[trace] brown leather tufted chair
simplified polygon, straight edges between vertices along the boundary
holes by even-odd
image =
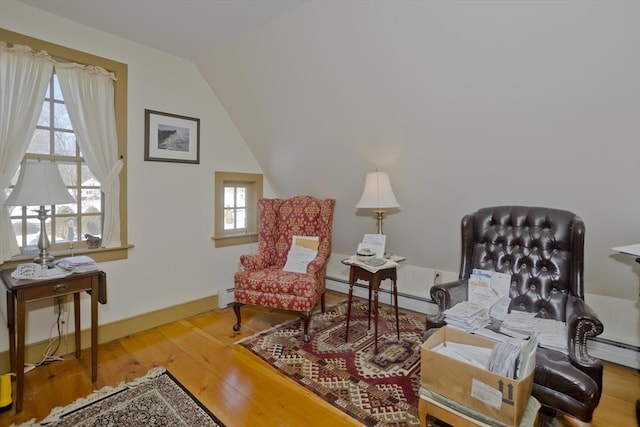
[[[467,281],[474,268],[512,274],[512,281],[510,289],[511,309],[538,313],[539,317],[565,321],[568,329],[567,343],[569,355],[538,347],[532,394],[541,404],[542,419],[550,420],[559,411],[589,423],[601,397],[603,367],[602,362],[590,356],[587,351],[587,339],[603,332],[602,323],[584,301],[583,264],[585,227],[581,219],[571,212],[551,208],[516,206],[500,206],[481,209],[463,217],[461,222],[462,248],[459,281],[431,286],[430,295],[439,308],[438,314],[427,316],[427,329],[445,325],[443,311],[467,298]]]

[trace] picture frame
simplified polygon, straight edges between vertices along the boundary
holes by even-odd
[[[145,150],[144,161],[153,161],[200,164],[200,119],[168,113],[145,109]]]

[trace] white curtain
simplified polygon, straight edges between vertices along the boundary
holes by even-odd
[[[102,247],[121,247],[120,235],[119,200],[119,175],[124,163],[119,159],[117,151],[117,138],[114,99],[113,75],[100,67],[75,64],[57,64],[56,71],[71,123],[77,138],[78,143],[88,166],[100,183],[105,202],[104,215],[104,224],[102,232]]]
[[[10,219],[9,210],[4,205],[7,195],[6,189],[10,186],[12,178],[15,174],[31,140],[41,109],[47,86],[53,70],[53,63],[50,57],[44,52],[37,53],[27,46],[16,45],[9,48],[6,43],[0,41],[0,192],[0,204],[0,264],[20,253],[15,234]]]

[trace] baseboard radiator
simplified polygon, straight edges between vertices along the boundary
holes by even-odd
[[[640,369],[640,347],[627,344],[600,337],[596,337],[589,340],[589,354],[599,359],[626,366],[636,369]],[[428,314],[435,314],[437,310],[435,303],[430,299],[406,293],[398,292],[398,303],[399,307],[416,312]],[[327,289],[346,294],[348,294],[349,283],[342,278],[327,276]],[[360,283],[354,283],[354,296],[366,299],[368,298],[368,286]],[[379,289],[379,302],[385,304],[392,304],[392,297],[390,289]]]
[[[218,308],[224,308],[234,301],[234,288],[226,288],[228,289],[223,289],[218,291]]]

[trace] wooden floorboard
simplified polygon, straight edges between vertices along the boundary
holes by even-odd
[[[280,373],[236,343],[240,339],[250,336],[265,329],[296,318],[295,314],[273,310],[260,309],[244,306],[242,312],[244,321],[240,332],[233,331],[235,316],[231,308],[217,309],[100,345],[98,380],[94,385],[90,381],[90,353],[84,350],[79,361],[70,355],[64,356],[64,360],[41,366],[25,375],[25,395],[23,412],[16,416],[13,409],[0,414],[0,426],[8,426],[34,419],[39,422],[55,407],[66,405],[96,389],[130,381],[143,375],[153,367],[164,366],[209,409],[229,427],[242,426],[299,426],[312,427],[361,425],[350,417]],[[635,370],[606,362],[603,397],[592,422],[593,427],[635,426],[635,401],[640,395],[640,374]],[[344,300],[346,295],[328,291],[327,304],[332,305]]]

